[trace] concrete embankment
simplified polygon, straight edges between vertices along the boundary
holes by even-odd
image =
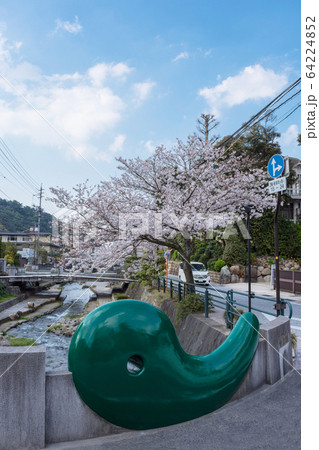
[[[9,330],[29,320],[34,320],[43,315],[49,314],[61,305],[63,299],[61,296],[61,289],[58,285],[54,285],[44,291],[39,292],[35,295],[23,294],[2,304],[5,308],[0,313],[0,332],[5,333]]]

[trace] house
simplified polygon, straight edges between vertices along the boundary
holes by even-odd
[[[18,253],[20,254],[22,261],[21,260],[22,265],[28,262],[29,259],[33,259],[35,254],[37,245],[38,233],[36,229],[30,229],[30,231],[20,232],[12,232],[0,231],[0,240],[4,243],[13,243],[16,245]],[[51,255],[52,253],[60,248],[60,246],[52,242],[52,233],[39,232],[39,247],[47,251],[48,255]]]
[[[296,222],[301,216],[301,163],[300,159],[291,157],[287,157],[285,160],[285,172],[288,176],[288,174],[293,175],[293,183],[289,184],[285,193],[287,197],[285,202],[281,210],[283,216]]]

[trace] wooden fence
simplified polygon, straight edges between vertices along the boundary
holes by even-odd
[[[280,284],[280,290],[294,293],[299,294],[301,293],[301,271],[287,270],[280,270],[279,274]],[[274,271],[274,278],[273,276],[274,284],[274,288],[275,290],[276,274],[275,269]]]

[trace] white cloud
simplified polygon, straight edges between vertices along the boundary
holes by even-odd
[[[78,152],[83,156],[90,156],[97,159],[102,157],[94,142],[102,138],[107,144],[109,132],[119,123],[126,108],[126,104],[119,89],[111,89],[109,84],[110,78],[124,80],[134,69],[121,62],[117,63],[102,63],[89,68],[85,73],[80,73],[44,75],[39,67],[26,62],[15,63],[10,47],[5,38],[0,33],[0,54],[1,74],[5,77],[0,79],[0,87],[2,91],[0,99],[0,135],[4,136],[8,135],[22,136],[46,148],[63,148],[70,154],[76,156]],[[148,82],[135,85],[134,89],[139,95],[140,100],[145,99],[149,93],[154,83]],[[125,136],[120,134],[109,145],[109,152],[115,152],[120,151],[125,141]]]
[[[272,97],[282,90],[288,82],[286,74],[276,74],[272,69],[264,69],[260,64],[252,66],[248,66],[237,75],[232,77],[228,77],[219,84],[210,88],[206,87],[199,90],[199,95],[203,97],[207,102],[213,114],[219,116],[222,108],[241,104],[249,100],[258,100]]]
[[[87,73],[89,78],[94,86],[102,86],[107,77],[111,77],[116,78],[125,79],[126,75],[130,74],[134,69],[121,62],[116,64],[114,63],[100,63],[90,68]]]
[[[133,102],[138,105],[140,105],[149,95],[151,91],[156,85],[156,83],[149,80],[146,80],[148,81],[137,83],[136,82],[133,86]]]
[[[120,134],[116,136],[113,142],[109,147],[109,148],[112,153],[116,153],[122,150],[123,148],[124,143],[126,139],[126,137],[124,134]]]
[[[145,141],[141,140],[140,143],[148,152],[153,153],[155,150],[155,146],[152,142],[152,140]]]
[[[294,144],[292,145],[296,146],[297,144],[297,138],[299,133],[298,128],[299,127],[295,124],[291,125],[290,125],[288,129],[283,133],[279,139],[280,143],[280,145],[286,146]]]
[[[155,147],[151,140],[149,140],[145,142],[145,148],[151,153],[153,153],[155,149]]]
[[[59,32],[60,30],[65,31],[72,34],[76,34],[83,30],[81,29],[83,28],[78,21],[78,17],[76,16],[75,15],[75,20],[72,24],[68,21],[62,21],[59,19],[56,20],[56,24],[55,33]]]
[[[176,56],[173,60],[173,62],[177,62],[179,60],[184,59],[188,59],[189,57],[189,53],[187,51],[183,51],[185,52],[182,52]]]

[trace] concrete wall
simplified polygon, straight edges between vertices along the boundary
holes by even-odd
[[[273,384],[281,378],[288,372],[291,370],[292,358],[292,349],[290,325],[290,320],[280,315],[276,320],[267,323],[261,326],[260,333],[267,342],[267,347],[266,358],[267,362],[266,383]]]
[[[31,449],[40,449],[44,448],[45,442],[45,346],[38,346],[27,349],[27,347],[0,347],[0,450]]]
[[[112,424],[111,424],[99,416],[88,407],[81,399],[74,385],[71,372],[66,371],[61,372],[49,372],[46,374],[45,413],[45,439],[46,443],[50,443],[68,441],[103,436],[110,434],[116,434],[125,430]]]
[[[31,449],[44,448],[45,444],[103,436],[128,431],[109,423],[97,415],[81,400],[73,383],[72,376],[69,372],[45,372],[45,347],[30,347],[24,355],[26,348],[0,347],[0,450]],[[254,360],[244,381],[232,400],[239,398],[267,383],[273,384],[292,369],[290,334],[290,322],[288,318],[280,317],[261,327],[259,344]],[[220,324],[211,319],[206,319],[201,315],[190,315],[175,326],[183,349],[191,354],[205,354],[211,352],[225,340],[229,332]],[[173,323],[176,318],[176,311],[173,302],[165,301],[161,306]]]
[[[6,301],[0,304],[0,312],[10,307],[15,305],[26,298],[27,297],[26,294],[21,294],[16,297]]]
[[[260,337],[258,347],[252,364],[241,386],[232,399],[237,399],[246,395],[265,384],[273,384],[284,376],[288,371],[292,370],[292,351],[290,331],[290,320],[286,317],[281,316],[260,326]],[[173,302],[166,300],[161,303],[161,308],[170,319],[174,325],[181,345],[186,352],[196,355],[201,355],[209,353],[215,350],[226,338],[229,332],[224,326],[212,319],[206,319],[202,314],[190,315],[183,320],[176,324],[176,309]]]

